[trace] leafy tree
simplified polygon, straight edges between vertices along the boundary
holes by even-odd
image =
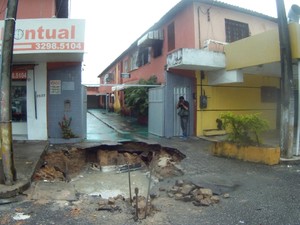
[[[150,87],[144,86],[140,86],[142,87],[130,87],[124,90],[125,98],[125,105],[129,108],[139,116],[148,116],[148,92]],[[140,79],[138,83],[138,84],[143,85],[157,85],[157,77],[153,74],[148,80]]]

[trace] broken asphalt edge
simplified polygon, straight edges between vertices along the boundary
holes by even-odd
[[[31,185],[35,172],[42,166],[43,162],[43,157],[46,153],[46,151],[49,147],[49,142],[48,142],[43,151],[36,164],[32,169],[30,173],[31,175],[29,179],[18,181],[18,178],[14,185],[9,186],[8,184],[7,186],[3,185],[4,187],[4,191],[2,187],[0,191],[0,199],[3,199],[15,197],[21,194],[28,189]]]

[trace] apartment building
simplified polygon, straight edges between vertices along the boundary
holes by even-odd
[[[216,129],[217,125],[216,121],[222,112],[230,111],[236,113],[261,113],[262,117],[269,121],[271,128],[276,129],[278,121],[278,91],[280,87],[280,77],[274,66],[276,73],[271,71],[261,72],[248,63],[247,58],[249,49],[235,48],[232,52],[230,46],[239,40],[245,40],[250,37],[277,29],[277,19],[266,15],[218,1],[206,0],[182,0],[136,40],[99,75],[100,83],[99,91],[104,97],[100,99],[100,105],[113,102],[113,107],[122,107],[124,103],[124,90],[127,86],[136,84],[140,78],[147,79],[154,75],[163,86],[149,89],[149,117],[148,122],[149,132],[158,136],[169,137],[181,135],[179,119],[177,115],[176,106],[179,96],[183,96],[189,101],[191,110],[189,125],[189,135],[202,136],[207,130]],[[250,45],[250,49],[260,51],[266,51]],[[276,48],[277,42],[273,42],[271,47]],[[236,66],[233,62],[243,65]],[[230,51],[231,57],[227,57]]]

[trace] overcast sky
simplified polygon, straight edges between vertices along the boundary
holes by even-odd
[[[86,19],[85,43],[84,70],[82,80],[83,84],[99,84],[99,79],[97,77],[108,65],[122,53],[148,29],[162,17],[169,10],[181,0],[93,0],[71,0],[71,8],[70,17],[76,19]],[[277,18],[276,4],[276,0],[222,0],[224,2],[263,13]],[[284,0],[286,9],[289,9],[292,4],[296,4],[300,6],[300,0]]]

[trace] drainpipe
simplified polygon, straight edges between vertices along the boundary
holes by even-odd
[[[198,37],[199,43],[197,44],[199,44],[198,48],[201,49],[201,36],[200,33],[201,35],[200,29],[201,25],[200,24],[200,9],[201,11],[200,7],[200,5],[197,10],[198,18]]]
[[[7,185],[13,185],[14,181],[16,181],[16,172],[14,164],[13,148],[12,139],[12,126],[11,103],[11,67],[13,55],[14,34],[16,17],[17,12],[18,0],[9,0],[7,4],[7,11],[5,19],[4,35],[2,43],[2,56],[0,80],[0,86],[1,90],[0,97],[1,107],[0,118],[1,124],[0,128],[1,132],[1,143],[2,159],[4,178],[4,183]]]

